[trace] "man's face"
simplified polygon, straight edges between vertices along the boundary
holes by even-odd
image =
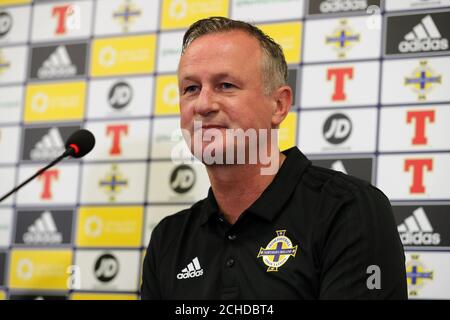
[[[191,141],[194,141],[194,121],[202,121],[202,137],[207,129],[213,128],[220,131],[225,141],[225,129],[241,129],[246,130],[252,128],[257,130],[262,129],[268,130],[278,124],[273,122],[272,114],[276,106],[276,100],[270,95],[264,95],[264,84],[262,80],[262,51],[257,40],[242,31],[232,31],[228,32],[205,35],[193,41],[188,47],[180,60],[178,72],[178,78],[180,97],[181,128],[189,132]],[[202,149],[213,143],[219,143],[216,141],[203,141]]]

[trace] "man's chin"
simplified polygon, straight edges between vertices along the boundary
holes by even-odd
[[[226,149],[221,146],[215,146],[215,144],[210,142],[204,142],[200,148],[199,147],[195,148],[191,147],[191,151],[195,158],[196,158],[201,162],[206,165],[221,165],[226,164]]]
[[[233,145],[228,146],[218,145],[210,142],[208,143],[203,143],[201,148],[195,148],[191,147],[191,153],[201,162],[206,165],[237,165],[250,164],[254,164],[258,161],[250,161],[248,156],[249,152],[243,148],[238,148]]]

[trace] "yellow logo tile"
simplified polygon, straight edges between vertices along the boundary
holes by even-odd
[[[279,135],[278,139],[279,145],[280,150],[285,150],[291,147],[295,146],[296,136],[297,113],[295,112],[290,112],[286,117],[282,123],[280,125]]]
[[[32,0],[0,0],[0,7],[3,6],[11,5],[22,4],[26,4],[31,3]]]
[[[70,299],[73,300],[137,300],[137,295],[131,294],[114,294],[92,293],[73,293]]]
[[[258,26],[262,31],[274,39],[274,41],[282,46],[286,61],[289,64],[300,63],[301,40],[301,36],[302,24],[299,22],[288,22],[290,23],[267,24]]]
[[[27,86],[24,119],[25,122],[47,121],[70,120],[82,120],[84,113],[85,96],[86,82],[65,82],[63,83],[39,84],[31,84]]]
[[[156,101],[154,113],[156,115],[179,115],[179,98],[178,81],[176,75],[170,75],[166,76],[158,76],[156,86]]]
[[[67,271],[72,262],[72,250],[16,250],[11,251],[10,280],[10,287],[14,289],[51,289],[68,290],[68,283],[70,275]]]
[[[6,293],[4,291],[0,291],[0,300],[6,300]]]
[[[186,28],[199,19],[206,18],[212,16],[221,16],[228,17],[228,12],[229,2],[226,0],[163,0],[163,6],[161,28],[165,29]]]
[[[154,71],[155,49],[156,35],[141,35],[127,37],[100,39],[94,40],[92,48],[91,76],[104,76],[130,74],[137,74],[150,73]]]
[[[85,247],[106,247],[110,246],[119,247],[139,247],[141,243],[143,216],[143,207],[121,207],[82,207],[79,211],[79,218],[77,230],[77,245]]]

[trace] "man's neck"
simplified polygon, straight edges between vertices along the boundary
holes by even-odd
[[[226,219],[230,224],[234,224],[245,210],[258,199],[263,192],[271,183],[286,157],[283,153],[279,153],[279,164],[274,172],[269,175],[265,174],[261,174],[262,165],[256,164],[226,165],[215,165],[207,166],[207,170],[212,189],[216,200],[220,210]]]

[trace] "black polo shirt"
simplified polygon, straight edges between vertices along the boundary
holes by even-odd
[[[230,225],[220,213],[211,188],[206,198],[196,203],[190,208],[163,219],[153,231],[144,261],[141,294],[142,299],[390,299],[407,299],[407,293],[403,246],[399,238],[389,200],[380,190],[366,182],[339,172],[315,166],[295,147],[283,152],[287,157],[272,182],[261,195],[239,218],[234,225]],[[235,188],[246,188],[244,184]]]

